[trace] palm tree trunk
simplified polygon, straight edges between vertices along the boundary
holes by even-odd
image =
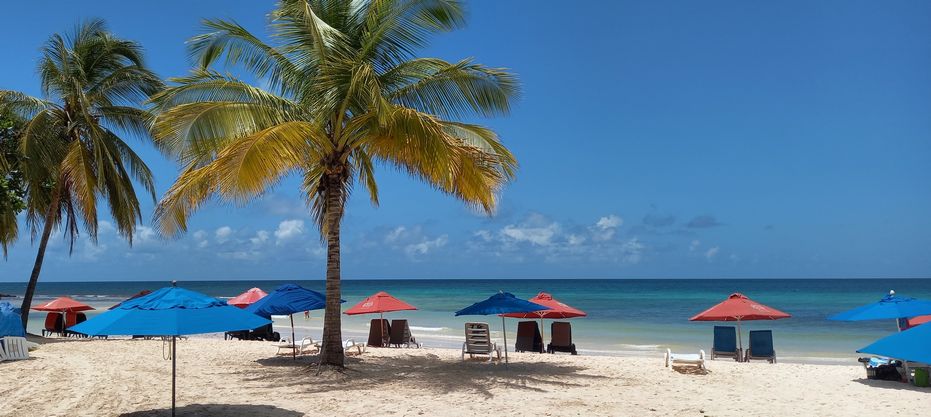
[[[326,301],[322,342],[323,342],[320,364],[333,366],[341,368],[344,366],[344,352],[341,334],[341,313],[340,264],[340,225],[344,208],[343,203],[343,185],[340,175],[329,174],[327,179],[326,200],[327,250]]]
[[[60,189],[56,186],[46,215],[35,261],[26,290],[21,307],[21,318],[24,329],[27,327],[29,314],[32,301],[40,274],[51,232],[55,225],[56,216],[58,211]]]

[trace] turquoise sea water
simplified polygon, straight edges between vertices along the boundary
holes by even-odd
[[[689,322],[688,318],[722,300],[733,292],[741,292],[755,300],[790,313],[793,317],[785,320],[745,322],[743,330],[773,329],[779,357],[789,361],[837,360],[856,356],[856,349],[896,330],[894,320],[850,323],[827,321],[826,317],[841,311],[876,301],[893,288],[898,294],[931,300],[931,279],[835,280],[771,280],[344,280],[343,285],[344,310],[371,294],[383,290],[418,307],[417,311],[390,313],[385,318],[408,318],[415,336],[430,346],[461,347],[463,324],[468,321],[488,321],[497,332],[502,327],[499,317],[454,317],[453,312],[502,290],[512,292],[518,297],[529,298],[541,291],[549,292],[561,301],[588,312],[588,318],[572,319],[574,341],[584,354],[654,354],[668,347],[684,351],[710,348],[712,323]],[[162,282],[86,282],[74,283],[40,282],[34,306],[65,294],[102,310],[143,289],[156,289],[167,284]],[[191,281],[178,284],[187,288],[219,297],[232,297],[254,286],[270,291],[287,281]],[[314,311],[308,321],[301,315],[294,316],[299,338],[306,334],[319,339],[322,311]],[[344,316],[343,325],[345,337],[364,338],[371,316]],[[22,295],[24,283],[0,283],[0,293]],[[44,312],[31,315],[29,331],[38,334],[44,321]],[[324,281],[295,281],[300,285],[323,292]],[[275,325],[282,334],[289,332],[286,318],[278,318]],[[508,319],[508,335],[512,344],[517,320]]]

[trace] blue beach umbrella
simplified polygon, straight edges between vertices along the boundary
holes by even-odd
[[[271,318],[272,315],[289,315],[292,331],[292,355],[296,360],[296,351],[297,347],[294,334],[293,313],[321,309],[325,308],[326,298],[324,294],[293,284],[286,284],[279,287],[273,292],[245,308],[244,310],[266,318]],[[342,304],[346,300],[340,300]]]
[[[931,363],[931,325],[921,325],[883,338],[867,346],[857,350],[860,353],[867,353],[909,361],[916,362]]]
[[[512,293],[500,292],[485,300],[478,302],[456,312],[454,316],[471,315],[501,315],[502,321],[502,331],[504,339],[505,355],[506,365],[508,362],[508,355],[506,333],[506,328],[503,314],[514,313],[526,313],[547,310],[551,308],[515,297]]]
[[[13,307],[9,302],[0,302],[0,338],[8,336],[21,337],[25,337],[25,330],[22,324],[21,318],[20,309]]]
[[[173,286],[160,289],[145,296],[126,301],[115,308],[72,327],[70,330],[92,336],[116,335],[171,336],[172,378],[172,416],[175,416],[176,344],[177,336],[195,334],[245,330],[258,328],[271,322],[268,320],[229,305],[223,301],[204,294]]]

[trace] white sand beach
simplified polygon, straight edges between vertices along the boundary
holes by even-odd
[[[931,391],[894,382],[868,381],[861,366],[743,363],[721,360],[707,362],[707,372],[673,371],[663,367],[662,357],[630,357],[510,354],[511,366],[459,361],[459,352],[452,349],[369,349],[365,354],[347,359],[347,371],[316,374],[312,355],[293,360],[288,356],[275,356],[276,349],[269,343],[193,338],[178,343],[178,410],[180,416],[271,416],[335,415],[460,416],[466,415],[543,416],[631,416],[654,415],[737,416],[832,416],[887,415],[916,416],[927,412]],[[70,340],[45,343],[25,361],[0,363],[0,416],[165,416],[170,405],[170,361],[163,360],[163,342],[155,340]]]

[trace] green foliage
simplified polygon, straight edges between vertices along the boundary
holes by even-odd
[[[0,114],[0,245],[5,257],[9,246],[18,238],[18,226],[17,217],[26,207],[26,191],[24,175],[21,168],[22,160],[19,150],[17,135],[22,125],[13,116]]]

